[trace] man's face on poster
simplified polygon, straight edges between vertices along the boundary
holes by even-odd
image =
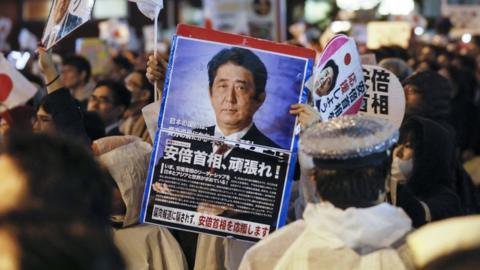
[[[210,98],[215,113],[217,125],[227,137],[231,133],[237,132],[245,128],[252,122],[253,116],[262,104],[265,98],[265,91],[255,98],[255,87],[253,75],[248,69],[230,62],[227,62],[219,67],[210,90]]]
[[[54,23],[56,24],[60,23],[60,22],[67,12],[71,0],[57,0],[56,3],[55,7],[53,11],[54,19]]]

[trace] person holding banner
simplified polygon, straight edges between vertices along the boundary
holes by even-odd
[[[89,144],[89,139],[84,127],[83,116],[79,107],[67,88],[65,88],[63,83],[60,79],[60,74],[55,67],[52,58],[51,52],[45,50],[43,47],[38,48],[39,60],[39,65],[45,79],[47,92],[47,96],[42,100],[37,113],[37,117],[33,127],[34,131],[45,133],[60,133],[77,138]]]

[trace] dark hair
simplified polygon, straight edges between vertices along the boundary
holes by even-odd
[[[154,85],[151,84],[146,76],[146,70],[142,70],[138,69],[132,72],[139,73],[141,76],[142,83],[141,88],[142,90],[146,90],[150,93],[149,102],[150,103],[152,103],[154,100]]]
[[[119,251],[114,245],[110,230],[104,230],[86,223],[80,220],[72,221],[65,221],[49,215],[45,213],[35,212],[14,212],[0,218],[0,230],[10,236],[19,251],[19,255],[16,259],[19,264],[21,269],[58,270],[65,269],[77,270],[90,269],[94,270],[125,269],[123,260]]]
[[[330,59],[323,68],[322,70],[327,69],[325,68],[331,67],[333,70],[333,77],[332,82],[328,90],[327,89],[327,93],[330,93],[333,89],[335,87],[339,71],[339,69],[337,65],[336,64],[333,59]]]
[[[91,66],[88,60],[85,58],[79,55],[71,55],[73,56],[66,57],[63,62],[63,65],[67,65],[72,66],[80,73],[84,71],[86,73],[85,82],[88,82],[91,76]]]
[[[101,118],[97,112],[88,111],[84,111],[86,112],[83,112],[84,116],[83,120],[84,120],[85,131],[92,142],[100,138],[105,137],[105,126]]]
[[[113,58],[113,63],[123,69],[127,70],[128,72],[132,71],[134,67],[132,63],[125,57],[121,55],[119,55]]]
[[[64,137],[44,134],[35,134],[11,133],[6,139],[0,152],[13,159],[17,167],[27,179],[28,191],[25,199],[16,209],[27,211],[49,212],[54,216],[61,217],[67,220],[82,219],[98,225],[108,225],[112,199],[111,190],[107,182],[104,171],[100,167],[87,147]]]
[[[414,110],[406,111],[410,115],[416,115],[436,120],[448,121],[450,110],[450,98],[452,91],[452,87],[448,79],[433,71],[421,71],[413,74],[404,80],[403,84],[414,86],[414,90],[421,95],[421,105]]]
[[[41,99],[38,108],[42,108],[46,112],[52,116],[52,119],[56,129],[60,134],[79,139],[85,143],[91,144],[85,131],[83,120],[83,112],[81,111],[79,103],[71,96],[68,90],[64,88],[47,95]],[[65,114],[65,108],[70,108],[69,113]],[[58,101],[60,98],[63,102],[59,107]]]
[[[263,92],[264,94],[268,75],[266,67],[259,57],[250,50],[236,47],[233,47],[229,49],[224,49],[219,52],[208,62],[208,66],[209,88],[211,89],[219,67],[229,62],[243,67],[248,70],[252,73],[254,79],[255,89],[255,98],[258,98]]]
[[[386,178],[390,170],[390,164],[388,156],[385,153],[385,158],[373,164],[360,167],[331,169],[318,166],[314,169],[314,174],[316,181],[317,190],[322,199],[330,202],[337,207],[344,209],[351,207],[369,207],[376,203],[379,197],[379,194],[385,191],[385,186]]]
[[[112,93],[113,100],[113,104],[116,106],[122,105],[126,107],[127,109],[130,104],[131,96],[131,94],[126,88],[123,84],[118,83],[112,80],[104,80],[97,83],[96,88],[101,87],[103,86],[109,88]]]
[[[407,183],[408,187],[417,195],[423,195],[442,185],[446,187],[453,187],[453,179],[455,179],[454,170],[455,139],[445,127],[431,120],[417,116],[408,118],[402,125],[400,129],[400,134],[399,143],[410,143],[411,147],[414,151],[412,172]]]

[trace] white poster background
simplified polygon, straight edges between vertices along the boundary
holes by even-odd
[[[364,96],[364,101],[358,114],[365,115],[370,115],[377,116],[390,121],[392,123],[398,128],[400,127],[404,117],[405,111],[405,96],[402,85],[397,77],[393,73],[386,69],[377,66],[363,65],[365,83],[367,90]],[[386,83],[384,79],[388,80]]]

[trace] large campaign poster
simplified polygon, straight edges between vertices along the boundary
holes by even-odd
[[[250,241],[258,241],[285,223],[290,187],[295,165],[298,136],[295,131],[296,118],[288,113],[290,104],[306,102],[307,94],[304,83],[310,76],[315,55],[314,51],[247,37],[219,32],[180,24],[173,40],[157,130],[142,208],[142,222]]]
[[[45,48],[49,49],[80,26],[90,20],[93,7],[95,3],[95,0],[53,0],[50,12],[45,28],[41,41]]]

